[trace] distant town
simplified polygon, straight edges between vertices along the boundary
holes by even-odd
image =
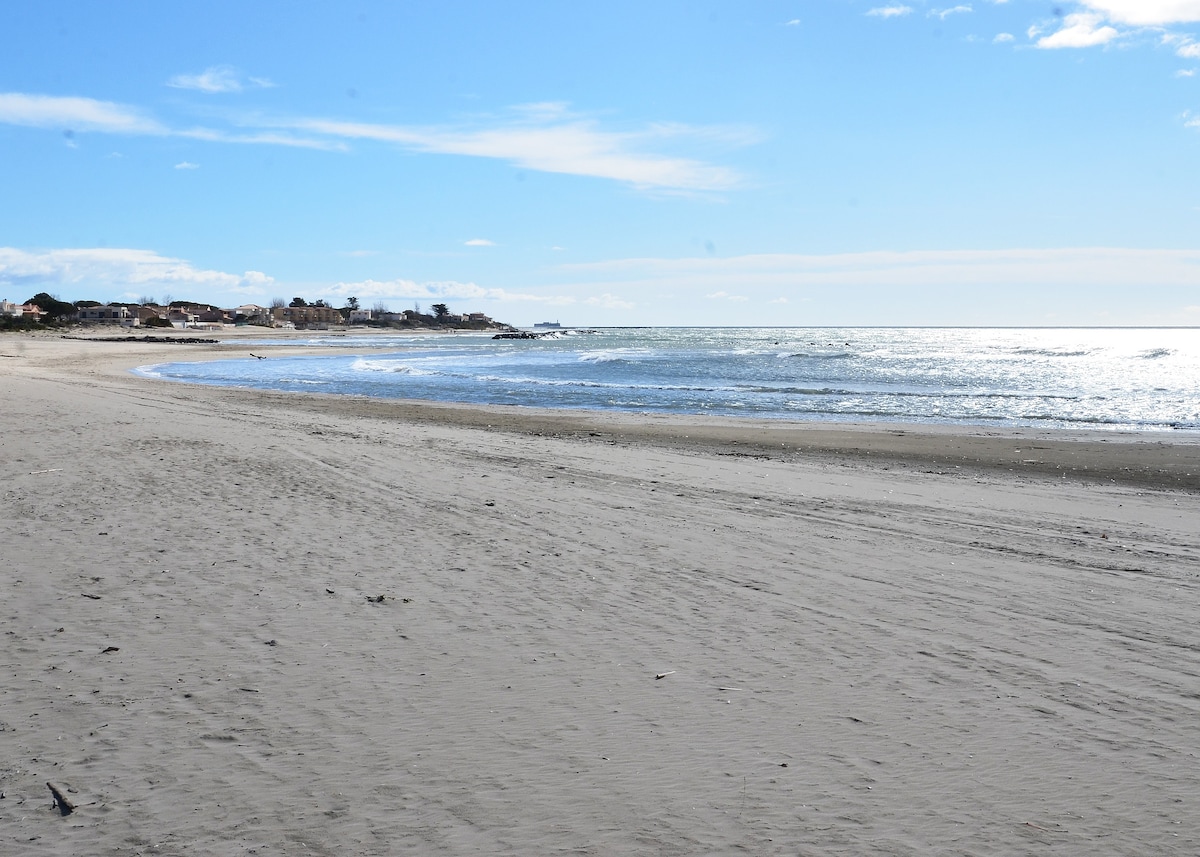
[[[88,300],[64,302],[43,291],[21,304],[0,299],[0,330],[21,330],[78,325],[106,325],[130,328],[168,328],[212,331],[228,325],[304,330],[325,330],[355,326],[409,329],[458,329],[488,331],[513,331],[513,326],[498,322],[480,312],[454,313],[445,302],[432,304],[424,312],[419,304],[412,309],[393,312],[381,304],[369,309],[361,307],[357,298],[350,297],[344,306],[336,307],[324,300],[309,302],[297,296],[288,302],[277,298],[268,306],[249,304],[228,308],[190,301],[164,298],[162,304],[148,297],[135,302],[104,303]]]

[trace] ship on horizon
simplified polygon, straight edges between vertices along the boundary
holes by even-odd
[[[533,325],[534,329],[561,329],[562,325],[557,321],[552,322],[540,322]]]

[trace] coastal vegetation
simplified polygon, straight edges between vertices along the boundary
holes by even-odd
[[[480,312],[454,313],[446,303],[433,303],[425,313],[417,303],[412,309],[394,312],[381,303],[369,310],[364,309],[353,295],[340,307],[324,299],[310,301],[297,295],[289,303],[278,297],[266,307],[250,304],[232,308],[222,308],[209,304],[164,297],[161,303],[148,296],[129,302],[118,301],[104,303],[94,300],[63,301],[47,292],[39,292],[21,304],[4,301],[0,306],[0,331],[40,330],[91,324],[169,328],[233,324],[269,327],[325,328],[346,325],[403,329],[510,331],[515,329]]]

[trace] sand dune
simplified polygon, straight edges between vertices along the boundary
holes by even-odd
[[[0,425],[7,473],[0,499],[4,645],[0,687],[0,853],[33,855],[428,854],[1191,855],[1200,852],[1200,446],[1187,437],[791,427],[390,403],[172,385],[128,376],[124,367],[178,357],[173,346],[0,338]],[[51,806],[50,781],[77,806],[65,817]]]

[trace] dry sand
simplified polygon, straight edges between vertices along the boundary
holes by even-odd
[[[1200,449],[1194,437],[813,427],[426,405],[174,385],[127,375],[134,364],[238,354],[237,347],[100,343],[16,336],[0,337],[0,411],[5,477],[0,497],[3,638],[0,700],[0,853],[16,855],[765,854],[844,855],[1196,855],[1200,849]],[[77,807],[66,817],[52,807],[49,781]]]

